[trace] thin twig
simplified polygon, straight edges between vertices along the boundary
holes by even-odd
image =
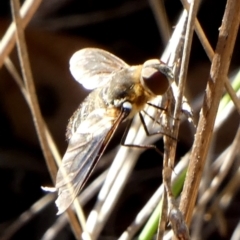
[[[22,21],[19,10],[20,6],[19,0],[12,0],[11,3],[12,14],[15,22],[16,27],[17,39],[18,50],[21,67],[25,85],[27,91],[29,95],[29,101],[30,105],[29,105],[33,118],[35,126],[43,152],[44,156],[46,160],[49,171],[54,182],[57,171],[57,168],[52,154],[49,147],[44,130],[45,129],[36,95],[33,79],[30,66],[27,50],[25,38],[23,30]],[[68,210],[68,214],[71,221],[71,225],[74,231],[75,237],[78,239],[81,233],[81,229],[79,224],[72,210]]]
[[[220,30],[219,37],[211,68],[211,69],[203,105],[200,115],[199,123],[197,129],[195,140],[193,147],[186,179],[180,203],[180,208],[185,216],[186,223],[189,225],[191,220],[193,209],[194,207],[203,170],[212,135],[213,128],[219,103],[222,95],[225,79],[227,75],[229,67],[234,44],[239,26],[240,6],[240,2],[237,0],[229,0],[226,6],[225,12]]]
[[[212,62],[214,54],[214,52],[203,30],[197,18],[195,20],[195,30],[204,49],[210,61]],[[233,88],[230,83],[228,78],[226,77],[225,83],[225,87],[236,107],[240,115],[240,101],[237,96]],[[186,10],[189,10],[189,2],[188,4],[187,0],[181,0],[181,1],[183,5]]]
[[[29,93],[28,93],[21,77],[16,68],[14,64],[9,57],[6,57],[5,61],[4,62],[5,66],[8,70],[17,84],[20,89],[29,107],[30,107]],[[61,162],[61,157],[56,145],[50,132],[44,120],[45,119],[42,119],[43,123],[43,132],[45,132],[46,138],[51,152],[56,162],[58,167],[60,166]]]
[[[6,57],[6,58],[4,62],[6,68],[8,69],[9,73],[10,73],[17,84],[25,99],[29,106],[30,103],[29,98],[29,96],[27,90],[26,91],[25,86],[22,79],[15,66],[9,57]]]
[[[44,133],[42,132],[43,126],[42,118],[37,98],[32,75],[30,68],[30,65],[27,52],[25,37],[23,32],[21,18],[19,12],[19,0],[11,0],[12,14],[16,25],[17,41],[18,50],[21,67],[23,73],[23,77],[27,92],[28,92],[29,96],[30,109],[32,114],[42,149],[43,149],[43,153],[48,163],[49,170],[51,173],[51,177],[56,176],[57,170],[55,163],[54,165],[54,160],[50,150],[49,149]]]
[[[179,211],[174,200],[171,190],[171,179],[172,167],[174,166],[177,142],[172,139],[168,137],[164,137],[165,142],[164,161],[163,178],[164,184],[167,192],[168,198],[169,216],[174,234],[175,238],[189,239],[189,234],[185,224],[183,220],[183,216]],[[194,29],[195,18],[196,16],[199,4],[199,0],[196,0],[191,2],[187,23],[186,30],[185,40],[183,48],[183,56],[181,60],[180,74],[179,76],[177,97],[174,111],[173,122],[173,129],[172,136],[177,139],[180,123],[179,119],[180,119],[185,86],[187,74],[191,48]],[[159,231],[157,239],[162,239],[163,233]]]
[[[193,0],[190,7],[188,20],[187,25],[185,40],[183,50],[183,56],[181,60],[181,65],[179,78],[178,89],[179,87],[178,99],[177,99],[175,108],[174,117],[175,119],[179,119],[179,117],[181,113],[183,96],[184,94],[184,90],[187,76],[190,54],[192,43],[192,38],[193,36],[195,19],[197,14],[199,4],[200,0]],[[174,135],[176,138],[179,127],[179,123],[177,120],[175,126],[174,131]]]
[[[9,55],[13,48],[15,44],[16,38],[16,27],[14,23],[11,23],[0,43],[0,68],[1,68],[4,62],[5,58]],[[32,18],[34,14],[38,8],[42,0],[26,0],[20,10],[20,14],[22,18],[22,25],[24,29],[26,26]]]

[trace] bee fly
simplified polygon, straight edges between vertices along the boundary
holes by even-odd
[[[104,151],[113,135],[121,122],[131,118],[142,110],[146,103],[158,95],[163,95],[168,89],[170,85],[170,81],[173,77],[172,71],[168,66],[157,59],[148,60],[142,65],[130,66],[122,60],[110,53],[101,49],[91,48],[86,48],[75,53],[70,60],[70,70],[74,78],[87,89],[94,89],[86,98],[79,107],[69,122],[66,135],[69,142],[67,150],[63,158],[62,163],[57,175],[56,184],[56,189],[58,189],[58,199],[55,201],[58,208],[58,214],[64,212],[70,205],[83,187]]]

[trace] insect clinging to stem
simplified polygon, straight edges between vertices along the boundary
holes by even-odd
[[[64,212],[71,204],[83,187],[104,151],[120,123],[126,120],[132,118],[143,109],[146,103],[159,95],[163,95],[168,89],[171,83],[173,76],[172,69],[158,59],[147,60],[143,65],[130,66],[122,60],[109,52],[95,48],[85,48],[74,53],[70,60],[70,70],[74,78],[87,89],[94,89],[85,99],[73,115],[69,122],[66,135],[69,143],[56,179],[56,189],[58,189],[58,196],[56,203],[58,210],[58,214]]]

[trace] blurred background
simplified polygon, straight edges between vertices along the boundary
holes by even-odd
[[[121,58],[129,64],[141,64],[147,59],[160,57],[166,45],[166,41],[161,38],[151,5],[151,1],[143,0],[91,0],[87,1],[71,0],[42,0],[41,4],[25,31],[32,70],[42,114],[54,138],[61,154],[64,154],[67,144],[65,137],[65,130],[69,118],[88,93],[78,83],[74,81],[69,71],[69,59],[74,52],[84,47],[99,47],[109,51]],[[41,151],[29,109],[18,87],[4,66],[0,69],[0,187],[1,191],[0,206],[0,238],[5,229],[36,201],[45,195],[40,186],[53,186]],[[135,214],[158,186],[161,180],[160,174],[162,165],[156,152],[150,152],[152,161],[146,161],[146,153],[143,153],[135,169],[124,195],[116,208],[116,212],[111,217],[107,226],[103,231],[101,239],[112,239],[123,231],[130,222]],[[196,100],[201,102],[210,68],[210,63],[196,35],[195,34],[192,48],[186,94],[191,105],[196,106]],[[215,47],[226,2],[225,0],[202,1],[198,14],[198,18],[213,48]],[[40,239],[46,230],[56,219],[56,208],[53,201],[48,207],[10,237],[7,239],[21,239],[31,236],[31,239]],[[231,128],[227,128],[227,134],[222,131],[214,153],[217,157],[218,153],[231,142],[238,125],[238,118],[236,112],[227,124],[231,124]],[[164,2],[167,17],[172,32],[182,10],[182,6],[180,0],[169,0]],[[181,128],[181,132],[178,144],[178,158],[190,149],[193,139],[189,125],[185,123]],[[9,0],[0,0],[0,36],[2,37],[12,20]],[[208,239],[230,239],[228,234],[234,228],[239,218],[240,210],[233,205],[234,211],[230,209],[229,229],[224,236],[216,231],[209,232]],[[236,44],[231,67],[233,71],[239,64],[239,50],[240,44]],[[74,239],[70,229],[67,225],[59,235],[57,239]],[[16,47],[10,57],[20,69],[18,61]],[[121,131],[113,140],[112,146],[120,141]],[[91,208],[94,200],[86,206],[86,212]],[[194,109],[195,118],[198,118],[198,109]],[[162,142],[158,141],[157,146],[162,149]]]

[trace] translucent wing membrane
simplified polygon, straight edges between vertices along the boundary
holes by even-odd
[[[96,109],[82,122],[70,139],[68,147],[66,152],[63,158],[62,164],[57,174],[56,187],[59,190],[58,195],[58,199],[56,200],[56,204],[58,207],[58,214],[64,212],[70,205],[76,197],[79,192],[85,183],[102,154],[106,147],[110,139],[121,121],[124,119],[125,115],[119,111],[119,115],[118,118],[109,116],[106,109]]]
[[[129,65],[119,58],[112,54],[106,51],[100,49],[94,48],[86,48],[81,50],[74,53],[70,60],[70,70],[74,78],[80,83],[87,89],[93,89],[102,86],[108,82],[112,78],[112,74],[117,71],[121,70],[121,69],[129,67]]]

